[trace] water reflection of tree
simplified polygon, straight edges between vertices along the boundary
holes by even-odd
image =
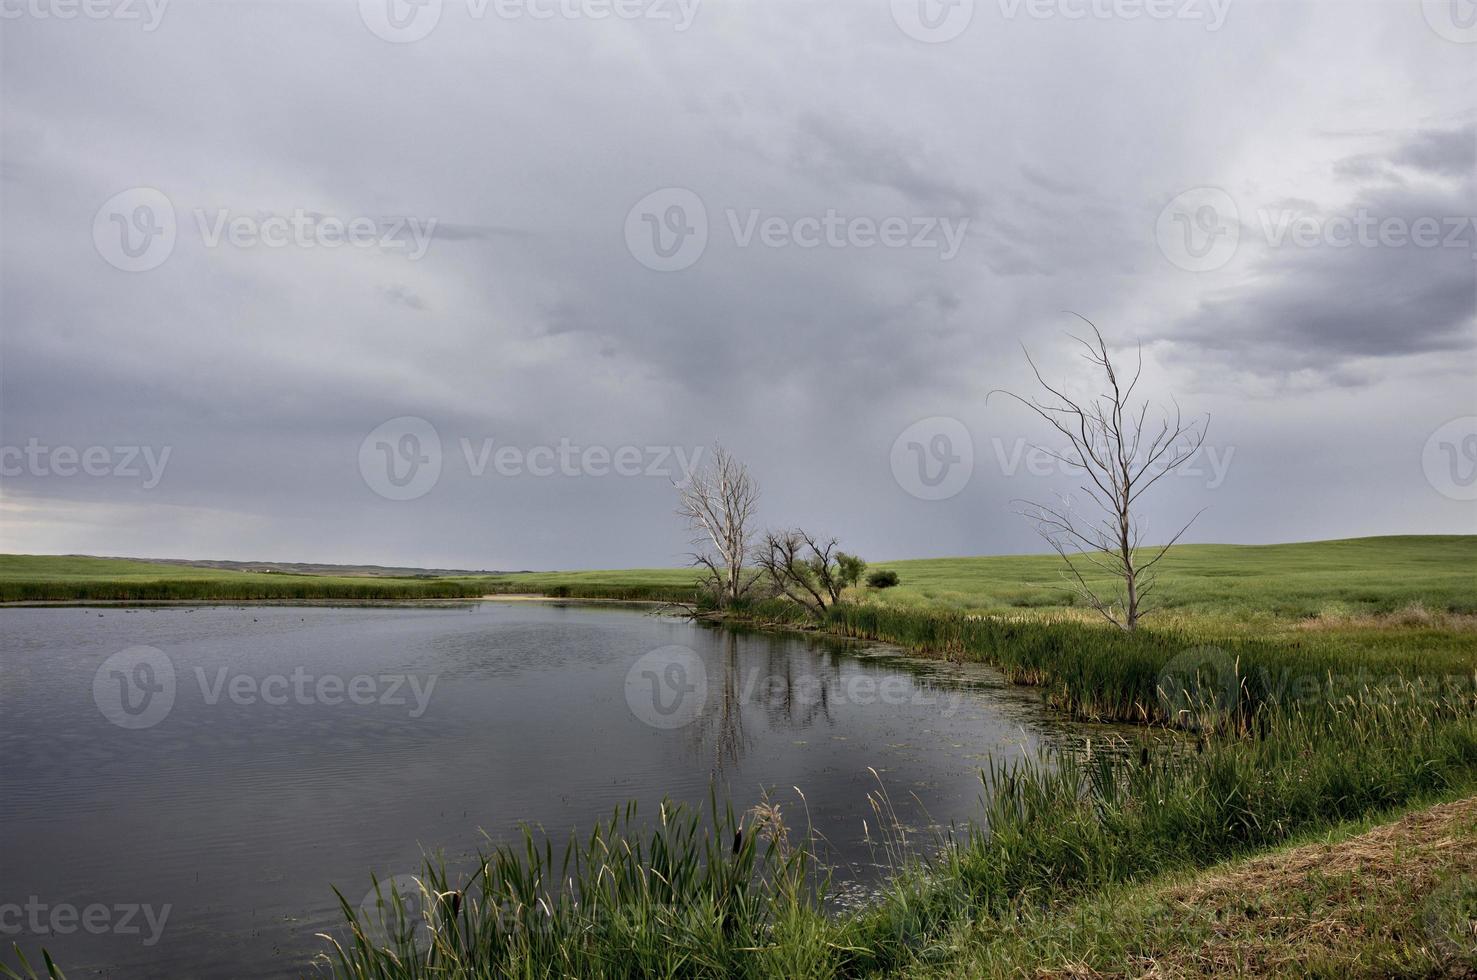
[[[832,685],[841,677],[841,658],[833,652],[814,649],[799,641],[787,638],[771,637],[765,647],[766,684],[756,695],[764,704],[771,727],[792,730],[809,730],[820,720],[832,725],[831,707]]]
[[[746,634],[726,628],[717,633],[718,658],[709,671],[707,705],[691,729],[694,749],[698,754],[711,753],[713,774],[719,774],[740,761],[753,742],[745,727],[745,712],[748,705],[762,711],[770,730],[805,731],[819,724],[832,725],[832,687],[841,676],[844,655],[836,651],[812,649],[806,642],[791,638]]]
[[[703,711],[692,729],[695,751],[701,755],[706,745],[712,750],[712,773],[720,775],[729,765],[738,763],[750,743],[744,729],[742,673],[737,633],[730,630],[720,630],[716,644],[719,650],[717,664],[709,667],[708,684],[709,696]]]

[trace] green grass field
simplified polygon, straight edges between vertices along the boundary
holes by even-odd
[[[475,596],[484,593],[481,585],[458,579],[331,576],[244,572],[133,560],[64,556],[0,555],[0,601],[130,601],[371,600],[403,600]]]
[[[1230,637],[1253,637],[1302,646],[1337,645],[1347,653],[1376,658],[1404,648],[1459,652],[1477,658],[1477,537],[1473,536],[1399,536],[1260,546],[1186,545],[1172,549],[1162,562],[1156,612],[1145,621],[1147,630],[1215,641]],[[868,567],[897,571],[900,585],[886,590],[855,588],[847,597],[852,603],[932,616],[947,614],[998,616],[1024,620],[1100,622],[1073,593],[1054,554],[933,559],[878,562]],[[624,570],[513,574],[486,580],[489,592],[553,594],[592,598],[690,600],[695,576],[688,569],[631,569]]]
[[[0,601],[210,600],[378,598],[391,599],[474,597],[495,593],[548,593],[561,590],[577,597],[632,599],[691,599],[697,576],[689,569],[662,569],[603,572],[522,573],[496,576],[446,577],[340,576],[267,572],[249,572],[126,559],[0,554]]]
[[[1319,617],[1357,627],[1358,617],[1387,616],[1419,608],[1432,615],[1477,615],[1477,535],[1465,536],[1400,536],[1261,546],[1187,545],[1174,548],[1161,564],[1160,619],[1213,621],[1217,628],[1263,627]],[[588,598],[690,600],[698,576],[687,568],[546,572],[432,579],[241,572],[115,559],[0,554],[0,600],[139,599],[401,598],[471,596],[494,593],[560,594]],[[1070,590],[1056,556],[1031,555],[880,561],[868,567],[897,571],[901,584],[889,590],[855,589],[851,599],[907,609],[992,614],[1091,617]]]
[[[1418,603],[1433,613],[1477,614],[1477,535],[1465,536],[1398,536],[1259,546],[1185,545],[1176,547],[1162,560],[1158,600],[1165,615],[1260,621],[1389,614]],[[897,571],[900,585],[888,590],[858,590],[855,598],[905,608],[1013,615],[1025,612],[1086,614],[1063,575],[1062,563],[1054,554],[878,561],[868,567]],[[560,587],[572,595],[685,595],[696,578],[688,569],[632,569],[624,570],[511,574],[491,580],[497,591],[547,592]]]
[[[1161,602],[1165,611],[1209,615],[1303,617],[1324,613],[1357,614],[1390,612],[1417,601],[1434,610],[1477,614],[1477,537],[1473,536],[1399,536],[1260,546],[1186,545],[1173,548],[1161,563]],[[877,567],[897,571],[901,584],[887,598],[900,604],[989,612],[1037,608],[1062,609],[1076,606],[1056,555],[936,559],[878,563]]]

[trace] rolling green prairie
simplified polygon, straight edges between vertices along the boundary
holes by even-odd
[[[1184,545],[1173,548],[1160,564],[1159,602],[1165,615],[1259,620],[1394,613],[1418,603],[1431,612],[1477,614],[1477,535],[1464,536],[1396,536],[1257,546],[1223,545]],[[896,570],[901,584],[888,590],[857,590],[854,598],[907,608],[982,613],[1085,613],[1063,574],[1062,562],[1053,554],[875,561],[868,568]],[[689,569],[630,569],[626,570],[508,574],[490,580],[496,591],[547,592],[560,587],[571,595],[687,597],[696,577]],[[1095,585],[1109,584],[1099,576]]]
[[[1258,627],[1323,617],[1335,625],[1358,626],[1358,617],[1406,614],[1416,626],[1416,607],[1428,614],[1477,615],[1477,535],[1463,536],[1399,536],[1260,546],[1186,545],[1175,547],[1162,562],[1158,597],[1161,620],[1210,620],[1219,628]],[[363,598],[448,598],[500,593],[556,594],[587,598],[691,600],[698,575],[686,568],[511,573],[488,576],[429,578],[306,575],[231,571],[128,560],[62,556],[0,555],[0,600]],[[888,590],[858,589],[849,597],[855,601],[916,610],[1090,618],[1063,576],[1060,560],[1050,554],[877,561],[870,568],[896,570],[901,584]]]
[[[1308,616],[1326,612],[1350,613],[1389,612],[1414,601],[1454,612],[1477,612],[1477,535],[1465,536],[1395,536],[1256,546],[1224,545],[1184,545],[1173,548],[1161,563],[1162,603],[1167,610],[1257,615]],[[898,602],[973,611],[1000,611],[1004,609],[1070,607],[1074,604],[1058,558],[1050,555],[933,559],[877,563],[877,567],[898,571],[901,585],[891,591]]]

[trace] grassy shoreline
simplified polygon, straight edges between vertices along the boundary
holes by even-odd
[[[419,916],[389,902],[376,923],[345,905],[353,934],[328,957],[336,977],[865,977],[924,971],[959,976],[967,964],[998,960],[1000,947],[1027,926],[1067,922],[1083,907],[1172,875],[1182,881],[1227,860],[1244,859],[1339,827],[1477,793],[1477,715],[1470,701],[1392,703],[1374,693],[1361,702],[1260,709],[1266,721],[1246,737],[1202,739],[1191,753],[1146,741],[1140,755],[1112,753],[990,768],[993,794],[975,826],[927,863],[900,851],[894,878],[876,905],[855,913],[830,914],[821,903],[826,877],[799,840],[768,813],[693,812],[667,805],[655,826],[640,824],[630,809],[564,848],[530,834],[522,845],[503,845],[484,855],[475,873],[455,877],[433,860],[424,871]],[[1270,914],[1297,917],[1296,890],[1275,898]],[[1016,960],[1031,953],[1030,943],[1010,953]]]

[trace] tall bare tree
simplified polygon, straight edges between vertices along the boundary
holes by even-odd
[[[691,472],[686,483],[678,486],[680,504],[678,510],[696,534],[692,541],[698,549],[690,555],[692,565],[706,569],[708,582],[721,605],[727,605],[746,594],[757,576],[745,573],[744,562],[749,552],[753,533],[750,526],[759,496],[759,489],[743,464],[720,445],[715,445],[707,463]]]
[[[826,609],[840,601],[845,588],[858,582],[865,570],[865,563],[860,558],[840,551],[836,538],[822,539],[799,529],[767,532],[754,557],[755,562],[766,574],[776,592],[805,607],[816,616],[824,616]]]
[[[1150,405],[1146,399],[1135,407],[1132,398],[1144,369],[1141,346],[1132,378],[1122,383],[1101,333],[1090,320],[1073,313],[1092,329],[1092,340],[1072,336],[1084,349],[1083,355],[1105,382],[1106,390],[1091,399],[1074,399],[1046,382],[1027,350],[1025,356],[1046,396],[1027,398],[1008,391],[999,392],[1028,407],[1068,441],[1065,450],[1034,447],[1064,464],[1083,470],[1087,478],[1080,488],[1097,511],[1087,515],[1073,509],[1071,498],[1063,498],[1056,507],[1025,500],[1040,532],[1067,565],[1067,573],[1078,595],[1109,622],[1129,632],[1153,609],[1146,601],[1156,587],[1155,565],[1198,517],[1198,513],[1161,546],[1141,548],[1145,525],[1139,514],[1141,496],[1162,478],[1188,461],[1203,446],[1209,415],[1185,423],[1177,402],[1171,412],[1156,412],[1158,422],[1149,421]],[[1087,576],[1093,572],[1106,573],[1118,584],[1110,590],[1090,586]]]

